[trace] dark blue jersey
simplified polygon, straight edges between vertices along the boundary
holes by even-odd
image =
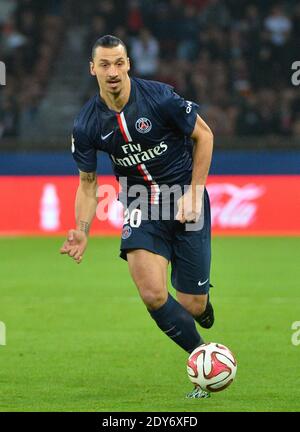
[[[96,155],[97,149],[108,153],[111,159],[116,177],[126,177],[128,185],[141,184],[145,185],[158,195],[160,186],[164,184],[171,186],[176,184],[181,186],[190,184],[192,169],[192,141],[190,137],[195,126],[198,105],[193,102],[185,100],[175,93],[172,87],[163,83],[135,78],[131,78],[131,90],[129,100],[120,113],[110,110],[99,95],[92,97],[82,108],[74,123],[72,149],[74,158],[80,170],[86,172],[96,171],[97,160]]]

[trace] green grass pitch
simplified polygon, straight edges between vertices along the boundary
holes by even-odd
[[[115,238],[91,238],[83,263],[78,265],[58,253],[62,238],[1,238],[0,244],[0,320],[6,324],[7,344],[0,347],[0,411],[187,411],[300,411],[300,375],[299,371],[300,345],[292,345],[292,323],[300,320],[300,302],[299,281],[300,277],[299,238],[245,238],[215,237],[213,241],[212,284],[211,297],[215,308],[216,322],[212,330],[201,330],[205,340],[222,343],[230,347],[237,357],[238,367],[236,380],[229,388],[205,400],[186,400],[185,395],[191,388],[186,372],[186,353],[162,334],[146,311],[129,276],[126,263],[118,257],[119,240]]]

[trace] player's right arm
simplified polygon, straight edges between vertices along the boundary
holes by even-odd
[[[79,264],[82,260],[84,252],[87,246],[88,236],[91,224],[96,212],[97,204],[97,176],[96,172],[86,172],[80,171],[80,180],[76,195],[75,204],[76,228],[69,231],[67,238],[60,250],[61,254],[67,254]]]
[[[73,157],[79,170],[79,184],[76,195],[75,204],[75,208],[76,228],[69,230],[66,240],[60,250],[61,254],[67,254],[79,264],[82,260],[83,255],[87,246],[88,236],[91,224],[96,212],[97,202],[97,176],[96,172],[97,168],[97,148],[95,144],[95,137],[98,135],[97,122],[92,98],[82,109],[74,122],[72,137],[72,144],[71,148]]]

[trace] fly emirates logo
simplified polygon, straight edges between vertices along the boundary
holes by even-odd
[[[142,151],[141,144],[137,143],[137,144],[130,143],[121,146],[123,151],[127,155],[123,158],[117,158],[111,154],[111,158],[116,165],[127,167],[133,166],[150,160],[155,158],[159,156],[165,152],[168,148],[167,144],[163,140],[160,144],[152,148],[147,149]]]

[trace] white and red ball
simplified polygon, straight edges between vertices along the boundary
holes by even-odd
[[[190,379],[193,384],[209,392],[217,392],[225,389],[232,383],[235,377],[237,369],[237,364],[234,354],[225,346],[218,343],[209,343],[198,346],[189,356],[187,364],[187,372]]]

